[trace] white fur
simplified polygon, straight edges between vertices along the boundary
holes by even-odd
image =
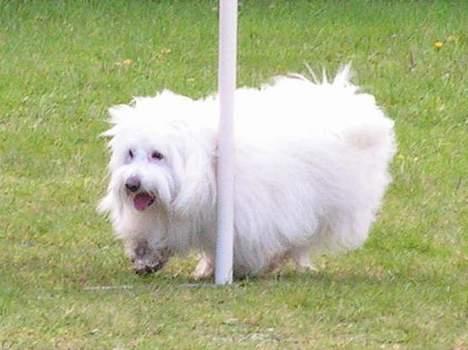
[[[357,248],[365,242],[390,179],[388,168],[396,149],[392,121],[386,117],[371,95],[360,92],[349,80],[349,70],[347,66],[331,81],[313,82],[302,76],[281,77],[259,89],[243,88],[236,91],[235,136],[235,236],[234,269],[236,275],[253,274],[270,270],[290,256],[302,269],[312,268],[308,258],[311,252],[332,251]],[[218,104],[217,95],[196,101],[166,90],[153,97],[139,97],[130,105],[117,106],[110,109],[112,128],[103,134],[111,138],[110,183],[99,209],[110,215],[116,235],[123,240],[129,256],[141,264],[150,255],[159,261],[162,251],[165,258],[175,253],[185,253],[192,249],[201,250],[206,257],[199,263],[197,276],[204,277],[212,272],[215,243],[216,196],[215,175]],[[124,185],[127,178],[136,175],[142,179],[142,190],[155,194],[156,202],[144,211],[136,211]],[[160,161],[152,161],[147,157],[155,149],[166,157]],[[135,248],[143,243],[149,253],[137,254]],[[136,154],[132,160],[127,159],[129,148]]]

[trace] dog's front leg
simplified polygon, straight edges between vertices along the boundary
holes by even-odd
[[[197,280],[210,278],[213,276],[214,272],[214,261],[213,257],[210,256],[203,252],[195,269],[192,273],[192,277]]]
[[[137,240],[133,239],[125,242],[125,249],[130,259],[133,264],[133,268],[136,273],[140,275],[146,275],[157,271],[164,267],[171,255],[170,250],[166,247],[161,247],[150,243],[145,239],[139,239]]]

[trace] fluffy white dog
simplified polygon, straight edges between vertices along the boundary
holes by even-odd
[[[235,148],[235,216],[234,275],[241,276],[269,271],[290,257],[301,270],[312,268],[309,257],[313,253],[358,248],[366,239],[390,179],[388,168],[396,148],[392,121],[386,117],[371,95],[360,92],[349,80],[349,70],[347,66],[331,81],[314,82],[298,75],[276,78],[272,83],[259,89],[243,88],[236,91]],[[148,273],[160,269],[173,254],[185,253],[195,248],[204,254],[193,274],[198,278],[210,276],[213,272],[216,236],[216,196],[215,175],[218,110],[217,95],[196,101],[166,90],[153,97],[138,97],[129,105],[120,105],[110,109],[112,128],[103,134],[110,137],[110,182],[107,193],[99,207],[102,212],[109,214],[117,237],[122,240],[137,273]]]

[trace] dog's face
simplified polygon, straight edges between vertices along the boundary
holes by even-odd
[[[109,144],[111,152],[111,158],[109,166],[111,177],[107,195],[100,206],[103,211],[113,212],[116,206],[123,205],[137,212],[143,213],[161,210],[168,212],[182,212],[189,215],[193,207],[199,207],[209,200],[214,198],[214,174],[212,161],[215,143],[210,131],[193,122],[195,109],[190,107],[193,101],[174,95],[168,95],[165,99],[160,96],[155,98],[136,102],[134,106],[121,106],[110,110],[113,127],[103,135],[111,137]]]
[[[111,176],[110,186],[121,202],[141,212],[148,210],[158,205],[168,207],[175,198],[177,189],[180,185],[180,178],[181,174],[176,171],[177,165],[182,161],[175,150],[161,142],[161,136],[154,135],[152,140],[147,134],[148,130],[142,131],[127,129],[116,135],[111,142],[112,155],[110,164]]]

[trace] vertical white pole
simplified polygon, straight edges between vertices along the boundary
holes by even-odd
[[[234,147],[233,127],[234,105],[234,95],[236,84],[237,32],[237,18],[238,4],[237,0],[220,0],[219,17],[219,49],[218,82],[220,113],[218,140],[217,185],[217,239],[215,273],[215,283],[219,285],[230,284],[233,278],[233,252],[234,230]]]

